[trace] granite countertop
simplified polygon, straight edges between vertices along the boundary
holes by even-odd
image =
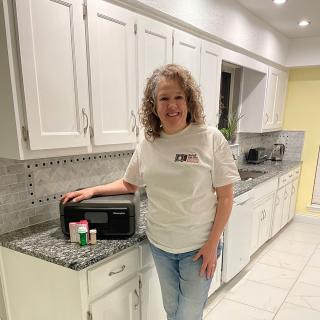
[[[145,231],[146,227],[147,200],[145,199],[140,201],[140,217],[136,232],[133,236],[125,240],[97,240],[97,245],[89,245],[81,247],[76,243],[71,243],[68,237],[64,236],[60,227],[60,220],[58,219],[25,228],[5,234],[0,236],[0,244],[4,247],[69,268],[73,270],[79,271],[88,267],[121,251],[137,244],[146,239]],[[257,178],[249,181],[239,181],[234,184],[234,191],[235,197],[250,190],[259,184],[278,175],[284,174],[292,169],[301,165],[300,161],[292,162],[287,161],[279,162],[275,162],[267,161],[262,164],[256,165],[240,165],[239,169],[257,170],[268,172]]]

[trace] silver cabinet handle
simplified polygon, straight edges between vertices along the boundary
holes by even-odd
[[[295,187],[293,185],[291,194],[294,194],[295,192]]]
[[[134,121],[133,122],[133,126],[131,130],[132,130],[133,133],[136,127],[136,116],[133,110],[131,110],[131,117],[132,117]]]
[[[88,116],[87,116],[85,108],[82,108],[82,114],[83,116],[86,120],[86,124],[83,130],[84,130],[84,134],[86,134],[88,129],[89,123]]]
[[[136,289],[134,291],[135,296],[136,294],[137,300],[138,301],[134,306],[135,310],[138,310],[140,297],[139,296],[139,295]]]
[[[277,195],[276,197],[276,201],[275,206],[278,206],[280,202],[280,199]]]
[[[279,117],[277,112],[276,115],[276,121],[278,121]]]
[[[288,194],[285,190],[284,199],[287,199]]]
[[[265,113],[266,119],[265,124],[267,124],[269,120],[269,116],[267,112],[266,115]]]
[[[109,272],[109,276],[110,276],[123,272],[126,266],[124,265],[122,265],[121,269],[117,271],[113,271]]]

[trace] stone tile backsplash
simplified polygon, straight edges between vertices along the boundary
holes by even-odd
[[[0,234],[59,217],[59,200],[64,193],[76,189],[110,182],[123,176],[133,152],[129,151],[54,158],[23,161],[0,159]],[[251,147],[265,146],[271,154],[273,144],[277,142],[286,144],[285,160],[300,160],[304,138],[304,131],[282,131],[273,133],[257,134],[238,134],[237,141],[238,145],[232,147],[234,155],[239,155],[238,161],[243,163],[245,154]]]
[[[264,133],[260,134],[252,133],[239,133],[237,136],[237,142],[240,147],[239,153],[239,157],[238,161],[241,163],[245,162],[245,155],[249,150],[250,148],[261,147],[265,147],[269,158],[273,149],[273,144],[278,143],[283,143],[285,146],[284,160],[293,161],[300,161],[304,142],[304,131],[278,131],[276,132]]]
[[[64,193],[76,189],[110,182],[122,177],[132,155],[132,151],[117,152],[55,158],[23,161],[0,159],[0,234],[59,217],[59,200]]]

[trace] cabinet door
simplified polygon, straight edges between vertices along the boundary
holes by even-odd
[[[134,27],[135,17],[133,13],[124,9],[110,4],[102,0],[87,0],[89,55],[92,115],[93,119],[94,144],[99,145],[129,143],[135,142],[136,122],[135,116],[136,108],[136,83],[135,68],[136,56]]]
[[[141,293],[141,313],[142,317],[141,320],[165,320],[167,319],[165,310],[164,310],[161,292],[160,282],[159,281],[155,266],[148,269],[141,274],[141,280],[142,284]]]
[[[275,200],[274,212],[273,216],[272,229],[272,236],[274,236],[281,228],[282,216],[284,200],[285,191],[285,187],[282,188],[277,191],[277,192]]]
[[[262,208],[258,206],[255,206],[253,209],[252,229],[251,245],[251,249],[250,254],[251,256],[259,247],[259,241],[260,225],[260,221],[261,223],[263,213],[262,212]]]
[[[293,181],[291,190],[290,199],[289,215],[288,220],[291,220],[294,216],[295,215],[296,203],[297,195],[299,180],[297,179]]]
[[[139,286],[139,278],[137,275],[136,277],[128,281],[121,286],[117,288],[113,291],[107,294],[90,305],[90,310],[92,319],[97,320],[139,320],[140,316],[140,309]]]
[[[284,195],[283,211],[282,215],[281,228],[287,223],[289,219],[290,201],[290,196],[292,185],[292,183],[286,185]]]
[[[288,80],[288,76],[287,72],[283,71],[279,71],[279,83],[276,101],[274,116],[274,129],[281,129],[282,127],[285,104]]]
[[[274,205],[275,193],[273,193],[265,199],[264,199],[261,209],[262,207],[262,215],[260,223],[259,242],[259,247],[263,245],[270,237],[270,228],[272,216]]]
[[[200,55],[201,41],[200,39],[182,31],[175,29],[174,32],[173,58],[173,62],[183,66],[189,70],[195,79],[198,84],[200,83],[200,61],[201,57]]]
[[[154,20],[139,16],[137,21],[138,61],[139,94],[139,105],[143,96],[143,93],[147,78],[151,75],[154,70],[159,67],[166,64],[172,63],[172,41],[173,29],[170,27]]]
[[[267,83],[266,99],[265,104],[263,119],[263,129],[273,129],[274,125],[274,116],[277,100],[277,93],[279,89],[278,87],[279,85],[279,70],[269,67]]]
[[[202,41],[201,52],[201,63],[200,82],[200,86],[203,98],[203,105],[207,124],[213,126],[218,126],[219,108],[220,84],[221,72],[221,62],[222,48],[212,43],[206,41]]]
[[[82,0],[67,0],[61,1],[39,0],[15,0],[16,12],[24,98],[31,150],[37,150],[88,146],[90,142],[88,131],[89,120],[88,116],[89,110],[85,32],[85,25],[83,19],[83,13]]]

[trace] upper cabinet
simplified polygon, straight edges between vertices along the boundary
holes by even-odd
[[[239,128],[239,132],[248,132],[259,133],[273,131],[277,131],[282,129],[283,117],[288,77],[286,72],[269,66],[267,74],[246,68],[243,68],[242,79],[241,106],[241,113],[243,116],[240,121]]]
[[[83,15],[82,2],[78,0],[69,0],[61,2],[55,2],[47,0],[16,0],[16,24],[18,33],[21,70],[21,79],[27,123],[22,130],[28,129],[30,149],[35,150],[87,146],[90,142],[88,126],[89,122],[89,110],[88,87],[87,81],[85,27],[83,21]]]
[[[220,88],[221,68],[222,58],[221,60],[222,51],[221,47],[207,41],[203,40],[201,48],[201,60],[200,83],[200,88],[202,93],[203,99],[203,104],[204,110],[206,117],[206,123],[211,126],[217,126],[219,117],[219,104]]]
[[[138,104],[140,105],[143,97],[143,93],[147,78],[151,76],[152,72],[159,67],[166,64],[172,63],[172,50],[173,32],[173,28],[151,19],[146,18],[142,16],[137,16],[137,32],[138,54],[138,95]]]
[[[203,105],[206,118],[206,123],[211,126],[218,126],[220,85],[222,48],[217,45],[186,33],[179,30],[174,30],[173,62],[184,66],[191,72],[196,81],[200,86],[203,99]]]
[[[136,141],[136,128],[137,124],[136,113],[136,59],[135,36],[135,15],[129,11],[101,0],[87,1],[87,25],[90,80],[91,106],[93,125],[92,123],[93,144],[98,146],[114,144],[133,143]]]
[[[200,84],[201,49],[201,39],[191,35],[185,32],[175,29],[174,32],[173,58],[173,63],[181,65],[187,68],[191,73],[195,79],[198,84]]]

